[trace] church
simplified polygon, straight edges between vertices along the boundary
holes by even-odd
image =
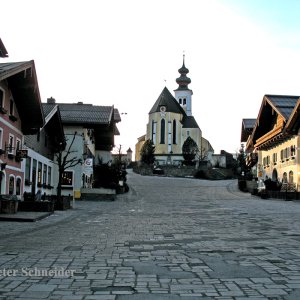
[[[208,141],[202,137],[202,132],[197,122],[192,114],[192,99],[193,91],[187,86],[191,83],[191,79],[187,75],[189,72],[185,65],[185,58],[183,55],[183,65],[178,71],[180,75],[176,80],[178,87],[174,91],[174,97],[166,86],[164,88],[149,112],[149,116],[146,134],[140,137],[136,146],[136,161],[140,161],[140,151],[144,142],[150,138],[155,146],[155,159],[158,164],[162,165],[167,164],[178,165],[184,160],[182,154],[182,145],[189,136],[197,143],[201,159],[206,159],[213,153],[213,149]]]

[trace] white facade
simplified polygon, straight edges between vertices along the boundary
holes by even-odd
[[[24,192],[36,194],[39,189],[43,195],[45,192],[47,195],[56,193],[56,189],[57,185],[55,187],[53,183],[57,181],[58,170],[57,165],[55,165],[53,161],[41,155],[28,147],[28,157],[25,159],[23,159],[21,164],[22,172],[24,172],[25,176]]]
[[[186,89],[188,90],[175,90],[175,97],[178,102],[186,112],[187,116],[192,116],[192,97],[193,93],[192,90]]]

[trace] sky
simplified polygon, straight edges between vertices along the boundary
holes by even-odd
[[[75,103],[79,101],[96,105],[113,105],[121,112],[122,122],[117,125],[121,134],[115,141],[125,152],[130,146],[133,151],[138,137],[145,134],[149,111],[165,86],[172,92],[177,88],[176,79],[179,75],[178,70],[182,65],[183,53],[185,53],[185,65],[190,71],[188,75],[191,80],[189,88],[193,90],[192,113],[202,131],[203,136],[211,142],[216,154],[221,150],[236,153],[240,146],[241,123],[243,118],[256,118],[263,98],[264,94],[300,95],[300,1],[288,0],[108,0],[101,0],[11,0],[1,2],[0,36],[9,54],[9,58],[1,59],[0,62],[26,61],[33,59],[35,63],[42,102],[46,102],[48,97],[54,97],[58,103]]]

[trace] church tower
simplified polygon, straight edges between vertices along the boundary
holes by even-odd
[[[174,89],[175,95],[175,97],[177,101],[185,111],[187,115],[188,116],[192,116],[192,99],[193,91],[188,88],[188,84],[192,83],[191,82],[191,79],[186,76],[189,72],[189,71],[185,66],[185,55],[183,55],[183,64],[181,68],[177,71],[180,73],[180,77],[176,79],[177,84],[179,85],[177,89],[175,91]]]

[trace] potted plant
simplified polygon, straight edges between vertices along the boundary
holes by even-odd
[[[9,119],[14,122],[17,121],[17,117],[16,117],[13,115],[9,115]]]
[[[12,153],[8,153],[8,158],[10,159],[14,159],[15,155]]]
[[[25,179],[25,185],[29,185],[27,186],[32,185],[32,183],[29,179]]]

